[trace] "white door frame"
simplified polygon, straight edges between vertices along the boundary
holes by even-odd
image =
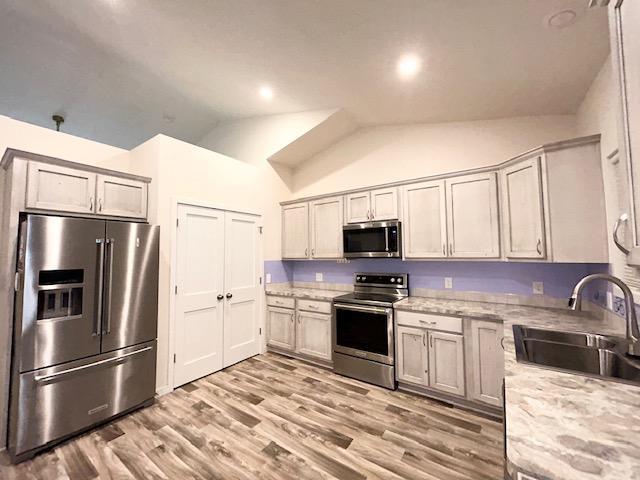
[[[259,218],[258,224],[263,229],[263,213],[244,209],[240,209],[217,203],[181,197],[173,197],[171,204],[171,228],[170,265],[169,307],[168,350],[167,364],[168,386],[157,393],[163,395],[174,390],[175,370],[174,356],[176,351],[175,339],[176,317],[176,297],[175,293],[177,266],[177,231],[178,209],[179,205],[185,205],[241,213],[255,216]],[[263,354],[266,350],[265,343],[265,314],[264,275],[264,242],[260,240],[258,253],[259,273],[263,287],[258,298],[259,317],[258,323],[261,330],[259,352]]]

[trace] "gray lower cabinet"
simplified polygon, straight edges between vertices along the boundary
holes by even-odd
[[[434,389],[456,395],[465,396],[464,356],[464,344],[462,335],[442,332],[429,332],[429,386]]]
[[[504,353],[501,343],[503,339],[503,324],[499,322],[473,320],[469,321],[470,327],[469,331],[470,355],[469,367],[470,377],[470,399],[498,407],[502,407],[502,384],[504,376]]]
[[[313,301],[286,297],[268,296],[267,301],[266,342],[268,347],[305,358],[316,360],[326,363],[332,361],[331,302]]]
[[[269,306],[267,309],[267,323],[266,327],[267,341],[267,345],[281,350],[290,351],[294,351],[296,343],[295,338],[295,310],[286,308]]]
[[[297,315],[298,321],[296,337],[296,352],[305,355],[310,356],[327,361],[331,361],[332,357],[331,326],[331,315],[322,313],[315,313],[302,311],[298,311]]]
[[[428,334],[426,330],[411,327],[401,326],[397,326],[397,342],[398,346],[396,354],[397,364],[397,379],[401,382],[407,382],[419,385],[428,386],[429,379],[428,374],[428,359],[426,338]]]

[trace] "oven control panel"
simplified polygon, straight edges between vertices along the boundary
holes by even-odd
[[[382,286],[396,288],[408,288],[408,274],[386,273],[356,273],[354,276],[354,284],[362,286]]]

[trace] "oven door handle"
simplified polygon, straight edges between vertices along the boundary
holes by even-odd
[[[337,303],[333,305],[337,309],[350,310],[362,312],[382,314],[388,315],[393,309],[388,308],[368,306],[355,305],[347,304],[339,304]]]

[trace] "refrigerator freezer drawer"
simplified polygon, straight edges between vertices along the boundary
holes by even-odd
[[[38,449],[135,407],[153,398],[155,393],[156,341],[146,343],[93,357],[18,375],[12,386],[11,407],[12,411],[9,441],[9,449],[14,460],[22,460],[21,456],[29,455]]]

